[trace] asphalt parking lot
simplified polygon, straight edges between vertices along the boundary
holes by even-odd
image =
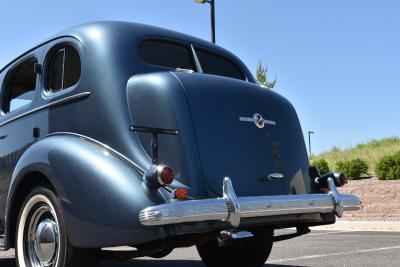
[[[270,258],[265,266],[279,266],[283,267],[294,266],[400,266],[400,232],[376,232],[346,231],[313,231],[305,236],[286,241],[275,243]],[[167,257],[162,259],[148,259],[148,258],[132,260],[128,262],[102,262],[98,267],[204,267],[194,247],[185,249],[177,249]],[[0,253],[0,267],[16,267],[12,252],[7,253]]]

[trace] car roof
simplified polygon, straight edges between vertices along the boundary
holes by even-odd
[[[231,52],[217,45],[193,36],[171,30],[149,25],[137,23],[117,21],[100,21],[98,22],[92,22],[72,27],[52,36],[19,56],[10,62],[0,70],[0,74],[2,72],[12,64],[32,51],[56,39],[66,37],[72,37],[78,39],[83,43],[90,42],[95,45],[100,45],[102,40],[108,40],[117,38],[121,38],[121,36],[130,36],[134,35],[137,39],[142,39],[152,37],[165,38],[188,43],[218,52],[232,58],[235,62],[239,63],[241,68],[246,72],[246,76],[250,79],[254,79],[242,61]]]

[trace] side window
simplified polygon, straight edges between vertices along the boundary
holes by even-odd
[[[34,67],[37,62],[36,58],[23,63],[15,68],[8,80],[5,91],[3,107],[4,112],[8,113],[20,108],[32,102],[34,97],[34,93],[36,85],[36,80],[37,76],[35,72]]]
[[[57,92],[70,87],[74,85],[79,81],[81,74],[81,63],[80,59],[79,54],[75,48],[69,45],[64,45],[52,50],[49,55],[49,60],[47,66],[46,75],[47,79],[46,88],[49,92]]]
[[[141,43],[139,47],[139,51],[140,55],[145,63],[155,65],[174,69],[178,68],[196,70],[194,60],[193,62],[192,53],[190,49],[184,45],[153,40],[146,40]]]

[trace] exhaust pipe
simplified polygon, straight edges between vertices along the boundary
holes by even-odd
[[[227,246],[232,245],[232,243],[238,240],[241,240],[250,238],[254,237],[252,233],[248,231],[238,230],[224,230],[220,232],[218,236],[218,241],[220,246]]]

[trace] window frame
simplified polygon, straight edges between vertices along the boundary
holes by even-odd
[[[46,48],[44,52],[44,58],[42,72],[43,72],[42,79],[42,87],[41,94],[43,99],[47,99],[55,97],[69,92],[75,89],[80,83],[82,79],[83,75],[83,57],[82,46],[79,41],[71,38],[64,37],[49,43]],[[81,69],[79,78],[77,82],[71,86],[55,91],[51,91],[49,87],[50,69],[52,61],[53,56],[60,50],[68,46],[72,47],[77,53],[79,57],[80,65],[80,69]]]
[[[11,111],[9,106],[8,111],[6,108],[6,102],[10,102],[7,105],[10,105],[11,101],[9,98],[12,83],[12,79],[20,67],[21,68],[24,64],[35,61],[37,62],[35,63],[40,65],[40,60],[36,54],[32,53],[20,59],[7,69],[2,82],[1,89],[1,104],[0,110],[2,116],[6,116],[18,113],[18,111],[25,110],[31,108],[35,101],[36,95],[38,88],[38,83],[40,79],[39,74],[35,72],[36,77],[35,81],[34,96],[32,100],[27,104],[23,105],[20,107]]]

